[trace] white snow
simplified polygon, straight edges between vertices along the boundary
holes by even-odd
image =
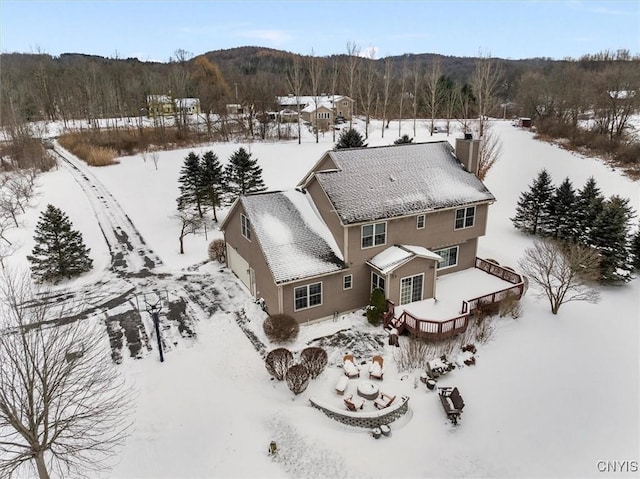
[[[199,268],[218,286],[223,307],[208,315],[202,311],[195,342],[168,350],[164,364],[151,354],[142,360],[125,359],[121,369],[138,391],[134,429],[119,454],[117,466],[106,475],[113,478],[310,477],[602,477],[597,461],[639,461],[639,392],[640,280],[618,287],[602,287],[599,304],[567,303],[553,316],[547,303],[530,293],[522,300],[523,314],[518,320],[497,318],[493,342],[478,346],[475,366],[457,368],[438,381],[439,386],[458,386],[466,404],[460,426],[450,426],[436,394],[418,386],[420,371],[398,372],[391,345],[371,352],[385,357],[385,373],[381,388],[386,394],[410,397],[408,414],[391,424],[391,437],[373,441],[367,431],[340,425],[309,405],[312,397],[339,410],[347,410],[334,388],[344,369],[334,360],[301,396],[294,396],[283,382],[271,381],[261,358],[235,322],[233,311],[245,308],[251,330],[266,343],[261,326],[262,313],[248,295],[237,294],[239,281],[214,262]],[[632,205],[639,205],[638,185],[597,159],[585,158],[532,138],[532,133],[511,127],[509,122],[495,122],[495,130],[504,144],[502,157],[485,180],[497,201],[490,208],[487,234],[479,242],[479,255],[513,266],[533,239],[514,230],[509,220],[518,198],[542,167],[549,171],[557,185],[568,175],[578,188],[592,175],[605,195],[618,194],[629,198]],[[115,197],[167,268],[176,271],[206,260],[206,243],[221,233],[214,231],[186,238],[186,255],[178,255],[178,224],[174,217],[178,172],[189,149],[160,153],[158,169],[138,156],[122,158],[119,165],[91,170]],[[8,234],[22,246],[7,262],[14,267],[24,266],[37,216],[49,201],[65,211],[91,248],[96,268],[88,276],[98,278],[109,262],[106,247],[89,205],[67,171],[62,168],[42,175],[34,207],[21,217],[23,227]],[[292,189],[321,155],[333,145],[330,133],[316,142],[309,134],[302,142],[248,144],[264,171],[264,180],[270,189]],[[287,346],[297,353],[311,339],[343,329],[375,331],[359,312],[302,328],[298,341]],[[373,122],[367,142],[372,146],[392,143],[399,131],[394,121],[381,139],[382,124]],[[240,144],[213,144],[193,149],[197,154],[212,148],[224,161]],[[415,141],[454,140],[444,134],[427,135],[427,122],[419,122]],[[445,284],[456,277],[452,274],[439,278],[437,295],[444,305]],[[464,279],[463,300],[476,286],[475,278]],[[266,453],[270,442],[276,440],[279,452],[273,459]],[[344,397],[356,393],[357,379],[350,379]],[[401,132],[413,135],[411,121],[405,121]],[[616,477],[638,476],[632,473],[615,473]],[[70,287],[91,279],[79,278]]]

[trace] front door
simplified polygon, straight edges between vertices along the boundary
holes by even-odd
[[[421,301],[423,297],[423,284],[424,274],[422,273],[417,275],[403,278],[401,279],[400,298],[400,304],[405,304],[417,301]]]

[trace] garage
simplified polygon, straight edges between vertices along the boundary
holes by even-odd
[[[245,285],[255,297],[255,292],[253,287],[254,281],[252,281],[252,276],[254,276],[248,262],[238,254],[238,253],[228,242],[226,245],[228,265],[232,271]]]

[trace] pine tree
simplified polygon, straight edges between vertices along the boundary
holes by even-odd
[[[529,191],[521,194],[516,207],[516,215],[511,220],[516,228],[535,235],[541,233],[545,233],[544,226],[548,221],[550,203],[553,196],[554,188],[549,174],[544,168],[538,175],[531,186]]]
[[[36,243],[31,254],[26,257],[31,264],[31,269],[35,278],[40,281],[52,281],[57,283],[61,279],[74,277],[92,268],[92,259],[88,257],[90,249],[85,246],[81,233],[72,229],[72,224],[65,213],[59,209],[49,204],[46,210],[42,212],[36,227],[34,239]]]
[[[262,177],[262,170],[257,163],[257,159],[252,159],[251,154],[241,147],[231,155],[225,169],[226,190],[232,195],[233,199],[237,196],[255,192],[263,191],[266,189]]]
[[[555,191],[549,205],[549,214],[547,224],[545,228],[551,236],[557,239],[572,241],[578,240],[579,231],[576,229],[578,213],[576,208],[577,204],[577,199],[575,191],[571,182],[567,177]]]
[[[347,148],[364,147],[368,145],[364,143],[364,139],[360,133],[356,130],[351,128],[343,131],[340,135],[336,144],[334,148],[335,150]]]
[[[222,166],[216,154],[212,151],[206,151],[203,155],[200,167],[201,183],[203,190],[206,195],[208,203],[212,206],[213,212],[213,219],[217,222],[217,218],[216,207],[220,205],[223,188],[223,171]]]
[[[596,219],[602,212],[604,205],[604,197],[598,187],[594,178],[590,177],[587,181],[582,189],[578,192],[576,209],[577,215],[577,229],[579,233],[579,241],[586,245],[593,245],[592,234],[592,229]]]
[[[178,180],[179,184],[180,195],[177,199],[178,206],[178,210],[183,210],[191,206],[195,206],[200,217],[203,217],[202,205],[206,194],[202,185],[202,177],[200,163],[200,157],[193,152],[190,152],[185,159],[184,164],[180,171],[180,175]]]
[[[614,195],[605,202],[602,210],[594,222],[591,234],[591,240],[601,255],[600,269],[602,282],[608,283],[632,280],[632,259],[630,253],[630,246],[629,227],[633,212],[628,199]]]
[[[640,227],[633,237],[631,243],[631,252],[633,260],[633,265],[636,269],[640,270]]]

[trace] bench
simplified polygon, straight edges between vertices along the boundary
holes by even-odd
[[[346,375],[342,375],[337,382],[335,386],[335,389],[338,395],[343,395],[345,391],[349,381],[349,379]]]
[[[465,405],[457,387],[452,388],[450,387],[443,387],[439,389],[439,397],[445,412],[454,425],[456,424]]]

